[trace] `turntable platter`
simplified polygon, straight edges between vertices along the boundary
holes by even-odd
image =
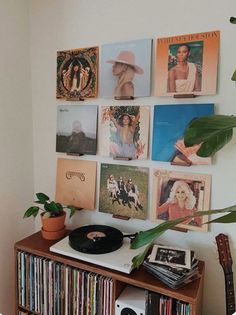
[[[94,254],[103,254],[115,251],[121,247],[123,243],[123,234],[118,229],[104,225],[87,225],[89,226],[84,226],[76,229],[70,233],[69,238],[69,244],[73,249],[83,253]]]

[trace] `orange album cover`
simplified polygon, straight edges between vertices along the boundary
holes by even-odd
[[[62,159],[58,159],[57,164],[56,196],[56,201],[66,205],[72,205],[76,207],[87,209],[95,209],[96,180],[96,167],[97,165],[95,161],[79,160]]]
[[[216,93],[218,57],[219,49],[220,31],[212,31],[208,32],[182,35],[157,39],[156,60],[156,73],[155,94],[159,96],[166,96],[180,94],[211,95]]]

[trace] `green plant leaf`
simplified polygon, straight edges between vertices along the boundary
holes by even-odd
[[[75,213],[76,209],[74,206],[67,206],[66,209],[67,207],[70,211],[70,217],[69,215],[70,219]]]
[[[144,231],[139,232],[135,238],[131,245],[131,248],[136,249],[148,244],[153,241],[169,229],[187,220],[192,218],[197,217],[208,215],[218,214],[221,213],[232,212],[236,213],[236,205],[233,205],[233,206],[221,209],[202,211],[197,211],[192,215],[191,215],[173,220],[166,221],[151,229]],[[236,222],[236,219],[235,221],[232,222]]]
[[[140,266],[143,262],[148,252],[151,245],[150,243],[149,247],[148,245],[145,250],[141,253],[132,258],[132,266],[135,268],[139,268]]]
[[[41,193],[36,193],[36,195],[38,199],[39,200],[34,201],[37,203],[43,204],[51,199],[45,194],[40,192]]]
[[[234,17],[230,17],[230,23],[235,24],[236,24],[236,18]]]
[[[36,217],[39,211],[39,207],[35,206],[31,206],[33,207],[28,208],[24,214],[23,218],[26,218],[32,216]]]
[[[192,120],[185,130],[184,135],[184,142],[187,147],[196,144],[202,143],[201,147],[197,153],[200,156],[204,157],[213,155],[232,139],[233,129],[236,125],[236,116],[218,115],[212,115],[208,116],[205,116]]]
[[[235,70],[231,78],[232,81],[236,81],[236,70]]]
[[[232,212],[228,214],[215,219],[208,222],[207,223],[207,224],[212,223],[235,223],[236,221],[236,212]]]
[[[59,209],[61,208],[53,201],[49,202],[51,203],[45,203],[44,208],[47,212],[60,212],[64,209],[63,208]]]

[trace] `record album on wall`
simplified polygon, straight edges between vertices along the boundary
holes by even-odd
[[[190,147],[186,147],[183,140],[184,131],[191,120],[200,117],[214,114],[214,104],[209,103],[207,104],[179,104],[157,105],[154,106],[153,136],[152,151],[152,159],[160,161],[168,161],[173,164],[185,166],[196,165],[205,165],[211,163],[211,158],[207,157],[206,158],[198,156],[197,153],[201,145],[195,145]]]
[[[136,159],[147,159],[148,149],[149,127],[149,113],[150,111],[149,106],[101,106],[100,131],[100,154],[106,156]]]
[[[151,63],[152,39],[143,39],[141,40],[135,40],[127,42],[114,43],[110,44],[104,44],[101,49],[101,97],[133,97],[148,96],[150,95],[151,79]]]
[[[157,39],[156,60],[156,71],[155,94],[161,96],[177,94],[186,94],[205,95],[216,94],[218,57],[219,49],[220,31],[211,31],[209,32],[180,35]]]
[[[57,89],[56,96],[57,98],[70,100],[71,99],[76,100],[82,98],[92,98],[97,96],[98,82],[98,57],[99,47],[89,47],[87,48],[80,48],[71,50],[59,51],[57,53]]]
[[[129,166],[125,165],[109,164],[101,163],[100,186],[99,211],[116,215],[141,219],[145,219],[148,205],[148,176],[149,170],[145,167]]]
[[[172,171],[161,169],[154,169],[153,186],[153,206],[152,217],[153,221],[158,222],[173,220],[190,215],[192,215],[197,211],[209,210],[210,206],[211,176],[207,174],[201,174],[182,172]],[[202,231],[207,231],[208,225],[203,223],[208,222],[208,215],[201,217],[197,217],[188,219],[178,226],[189,230]]]
[[[74,153],[83,154],[90,154],[95,155],[97,147],[97,105],[61,105],[57,107],[57,122],[56,145],[56,152]]]
[[[65,204],[72,205],[76,207],[87,209],[95,209],[96,180],[96,170],[97,164],[95,161],[79,160],[63,159],[59,158],[57,161],[57,168],[56,191],[56,201]]]

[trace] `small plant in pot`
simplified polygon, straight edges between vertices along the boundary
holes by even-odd
[[[64,206],[60,203],[51,200],[46,194],[40,192],[36,194],[37,200],[34,202],[37,204],[42,205],[42,207],[38,206],[32,206],[26,210],[24,214],[24,218],[27,218],[31,216],[36,217],[41,209],[42,213],[41,214],[42,227],[41,231],[42,235],[45,239],[53,240],[58,239],[66,235],[65,223],[66,213],[64,209],[70,209],[70,219],[74,215],[76,208],[73,206],[67,205],[69,206]]]

